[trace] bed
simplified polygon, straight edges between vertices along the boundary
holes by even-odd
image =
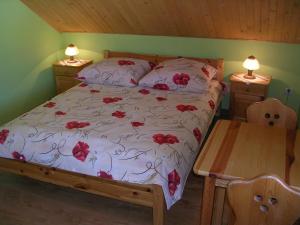
[[[79,190],[153,208],[153,224],[162,225],[164,220],[164,211],[177,201],[181,197],[186,180],[201,146],[203,138],[197,141],[199,135],[204,137],[215,114],[221,99],[221,87],[219,83],[223,78],[223,59],[194,59],[211,65],[218,69],[215,80],[206,94],[198,94],[176,93],[169,91],[154,90],[137,87],[130,88],[100,85],[79,85],[55,97],[47,102],[1,127],[1,133],[9,131],[6,143],[0,145],[0,170]],[[156,63],[173,58],[161,56],[105,51],[104,58],[119,57],[128,57],[144,59]],[[119,103],[114,105],[104,100],[109,96],[113,96]],[[196,110],[185,111],[183,105],[192,105]],[[195,132],[195,123],[201,131]],[[162,144],[162,136],[168,142]]]

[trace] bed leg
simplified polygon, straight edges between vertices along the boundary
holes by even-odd
[[[153,225],[163,225],[164,223],[164,216],[166,208],[165,203],[163,192],[161,187],[157,185],[153,185]]]

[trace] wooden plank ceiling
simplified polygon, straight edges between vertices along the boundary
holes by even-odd
[[[130,34],[153,35],[180,36],[234,39],[260,40],[269,41],[295,43],[300,43],[300,0],[22,0],[27,6],[35,12],[57,30],[61,32],[82,32],[105,33]]]

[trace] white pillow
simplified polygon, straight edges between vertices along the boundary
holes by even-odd
[[[193,60],[182,58],[177,58],[179,59],[168,60],[161,63],[139,81],[139,85],[145,87],[150,87],[155,89],[166,90],[172,90],[198,93],[208,89],[209,81],[217,74],[217,69],[207,64]]]
[[[108,58],[110,59],[105,59],[99,62],[86,67],[77,74],[77,79],[78,79],[88,84],[105,84],[123,86],[131,87],[137,85],[139,80],[147,73],[151,70],[150,62],[141,59],[127,58]]]

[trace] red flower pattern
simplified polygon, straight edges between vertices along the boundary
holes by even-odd
[[[22,161],[24,161],[25,163],[26,159],[25,156],[16,151],[15,150],[12,154],[12,157],[17,160]]]
[[[85,161],[87,156],[89,153],[89,145],[87,143],[79,141],[74,147],[72,151],[74,157],[79,160],[83,162]]]
[[[211,109],[214,110],[215,108],[215,104],[213,100],[209,100],[208,103]]]
[[[169,134],[166,135],[162,134],[156,134],[154,135],[153,136],[153,141],[161,145],[162,144],[172,144],[179,143],[179,141],[177,137],[173,135]]]
[[[68,129],[81,128],[83,128],[90,125],[90,123],[88,122],[81,122],[75,121],[71,121],[69,122],[64,126]]]
[[[154,135],[153,136],[153,141],[159,144],[160,144],[160,145],[165,143],[165,135],[161,134],[156,134]]]
[[[167,98],[161,97],[157,97],[155,98],[159,101],[163,101],[167,100]]]
[[[90,125],[90,123],[88,122],[79,122],[78,124],[78,128],[83,128]]]
[[[177,137],[173,135],[168,134],[168,135],[165,136],[165,142],[169,144],[172,144],[179,143],[179,141]]]
[[[61,111],[57,111],[56,110],[55,115],[60,116],[66,115],[66,113]]]
[[[209,78],[209,74],[210,75],[208,70],[207,70],[205,66],[204,65],[201,69],[204,74]]]
[[[128,60],[119,60],[118,63],[120,66],[129,65],[135,65],[135,62]]]
[[[80,87],[84,87],[89,86],[87,84],[83,83],[82,83],[78,86]]]
[[[185,105],[181,104],[176,106],[177,110],[178,110],[182,112],[189,111],[193,111],[198,110],[196,106],[190,105]]]
[[[200,130],[198,129],[200,128],[194,128],[193,133],[198,142],[200,143],[202,138],[202,134]]]
[[[130,123],[132,124],[131,125],[134,127],[144,126],[144,123],[135,121]]]
[[[150,91],[146,89],[142,89],[138,91],[140,92],[138,93],[144,94],[142,95],[146,95],[150,93]]]
[[[5,129],[3,129],[0,133],[0,144],[4,144],[4,143],[6,140],[8,136],[9,132],[9,130]]]
[[[104,99],[103,97],[103,102],[106,104],[118,102],[118,101],[123,100],[121,97],[105,97]]]
[[[100,91],[98,90],[93,89],[89,91],[91,92],[89,93],[100,93]]]
[[[121,111],[116,111],[112,113],[112,116],[119,118],[122,118],[126,116],[126,113]]]
[[[177,187],[180,183],[180,179],[181,180],[179,175],[177,171],[176,170],[175,168],[173,171],[168,174],[168,182],[169,192],[171,196],[175,196],[174,195],[177,189]]]
[[[188,74],[184,73],[176,73],[173,77],[173,82],[178,85],[187,85],[190,79],[190,76]]]
[[[153,62],[149,61],[149,65],[151,69],[151,70],[155,68],[156,66],[157,65]]]
[[[54,102],[49,102],[44,105],[42,106],[45,107],[52,108],[57,104]]]
[[[97,176],[103,178],[112,180],[113,179],[112,175],[107,172],[100,170],[97,174]]]
[[[153,86],[154,89],[165,90],[169,90],[169,86],[166,84],[160,83],[158,83]]]
[[[65,126],[68,130],[69,129],[77,128],[78,122],[76,121],[70,121],[72,122],[68,122]]]
[[[137,81],[132,78],[131,77],[130,83],[134,84],[135,85],[139,84],[137,82]]]

